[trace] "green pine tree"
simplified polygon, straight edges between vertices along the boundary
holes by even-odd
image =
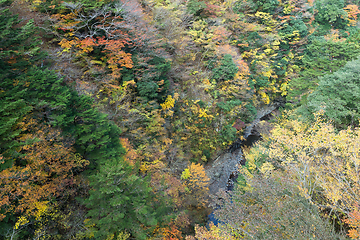
[[[225,81],[233,79],[235,75],[238,71],[238,67],[236,65],[233,61],[232,57],[230,54],[226,54],[221,61],[221,65],[213,70],[213,78],[217,81]]]
[[[146,184],[147,178],[144,179],[133,173],[133,168],[123,161],[115,158],[107,161],[100,166],[100,170],[97,173],[90,177],[92,190],[91,189],[89,198],[85,200],[85,205],[89,208],[88,217],[90,217],[92,222],[96,224],[97,230],[95,237],[102,239],[111,234],[115,234],[126,230],[137,239],[147,239],[147,234],[158,224],[157,213],[153,207],[155,203],[150,187]]]

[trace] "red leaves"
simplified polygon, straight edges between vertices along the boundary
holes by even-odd
[[[220,13],[220,7],[216,5],[206,3],[206,7],[202,12],[201,14],[211,18],[213,18],[217,17]]]
[[[141,5],[136,1],[121,1],[117,6],[94,9],[89,10],[80,5],[68,6],[70,13],[61,15],[61,14],[53,15],[58,19],[57,28],[65,33],[59,45],[64,48],[63,52],[75,52],[75,55],[85,60],[88,64],[89,73],[96,71],[107,74],[106,79],[114,80],[121,77],[119,72],[124,68],[133,68],[132,55],[125,48],[146,47],[149,43],[154,42],[155,29],[148,26],[145,15],[142,10]],[[102,50],[95,53],[95,49]]]

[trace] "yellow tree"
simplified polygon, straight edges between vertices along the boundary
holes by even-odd
[[[187,236],[186,240],[197,240],[195,239],[202,240],[234,240],[237,238],[233,236],[232,237],[231,233],[227,232],[223,230],[222,226],[216,226],[211,222],[210,221],[209,228],[202,226],[195,225],[195,238],[192,236]]]
[[[188,152],[191,152],[193,159],[197,161],[201,161],[206,162],[214,154],[220,144],[218,139],[216,130],[213,126],[215,116],[213,114],[212,106],[205,106],[201,104],[200,100],[183,100],[180,109],[183,115],[183,119],[179,119],[180,121],[175,122],[179,138],[180,136],[180,144],[185,148],[189,147]]]
[[[209,186],[209,178],[206,174],[203,166],[200,164],[191,163],[191,165],[182,172],[181,178],[185,187],[187,194],[188,192],[187,197],[190,201],[190,202],[194,202],[197,204],[195,205],[204,206],[207,202],[207,197],[209,189],[208,184]]]
[[[323,208],[333,209],[331,211],[341,212],[352,218],[351,212],[357,211],[356,207],[360,198],[360,132],[359,128],[353,129],[349,128],[341,131],[337,131],[332,124],[322,120],[321,114],[317,114],[314,122],[306,124],[297,120],[284,120],[277,125],[273,130],[269,138],[270,142],[269,148],[260,148],[260,155],[267,157],[264,164],[260,167],[260,171],[265,174],[269,174],[276,169],[283,169],[295,180],[302,195],[312,202]]]

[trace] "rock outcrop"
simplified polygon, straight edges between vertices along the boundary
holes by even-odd
[[[240,148],[232,152],[228,151],[222,154],[210,164],[205,167],[206,172],[210,179],[210,184],[209,186],[210,194],[214,194],[220,190],[218,189],[226,189],[230,175],[237,172],[239,164],[244,164],[245,160],[243,156],[241,148]]]
[[[239,138],[233,145],[230,149],[219,156],[213,161],[206,165],[205,168],[207,175],[210,179],[210,184],[209,186],[210,194],[214,194],[221,189],[226,189],[228,184],[229,179],[231,174],[237,174],[239,166],[245,164],[245,159],[242,152],[241,147],[243,142]],[[278,108],[279,104],[276,103],[274,104],[267,105],[258,110],[257,115],[254,121],[247,126],[244,132],[244,138],[247,139],[252,133],[257,124],[261,121],[261,119],[270,114],[276,109]]]

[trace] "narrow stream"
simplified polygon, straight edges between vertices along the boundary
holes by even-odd
[[[233,145],[229,147],[228,152],[232,153],[236,153],[240,148],[244,146],[248,147],[252,147],[257,141],[262,139],[262,137],[260,133],[256,130],[256,125],[261,121],[265,120],[270,120],[272,115],[273,111],[279,107],[279,105],[275,104],[275,106],[270,106],[266,109],[264,109],[262,113],[258,113],[257,117],[250,126],[249,125],[245,131],[244,138],[245,136],[246,140],[241,140],[239,139],[232,144]],[[228,178],[225,190],[228,191],[232,191],[234,188],[234,186],[237,181],[238,175],[238,171],[233,171]],[[216,226],[219,222],[215,217],[214,212],[213,211],[208,217],[208,223],[213,222]],[[246,160],[242,154],[242,161],[240,161],[240,165],[245,165],[246,161]]]
[[[251,134],[247,137],[245,141],[241,141],[240,145],[237,147],[239,148],[246,146],[244,147],[252,147],[257,141],[262,139],[262,137],[258,131],[254,130],[252,130]],[[229,177],[226,188],[226,191],[232,191],[237,180],[238,176],[238,172],[232,172]],[[246,161],[245,157],[243,162],[241,162],[241,165],[245,165]]]
[[[238,143],[237,148],[240,148],[244,146],[250,147],[254,144],[259,140],[261,140],[261,136],[259,132],[255,130],[253,130],[246,140],[241,142],[240,146]],[[232,172],[229,177],[228,180],[226,187],[226,191],[232,191],[234,188],[234,186],[237,181],[238,176],[238,172]],[[209,214],[208,217],[208,225],[210,222],[214,222],[212,223],[217,226],[219,222],[215,216],[214,211]],[[245,161],[240,163],[243,165],[245,165]],[[232,150],[235,151],[235,150],[236,149]]]

